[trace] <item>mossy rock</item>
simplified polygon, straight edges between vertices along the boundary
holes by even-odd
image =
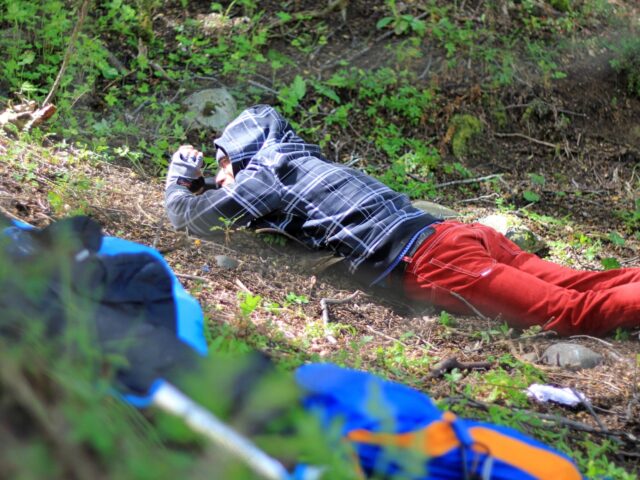
[[[571,1],[569,0],[549,0],[549,3],[552,7],[561,12],[568,12],[571,8]]]
[[[454,131],[451,144],[453,153],[456,158],[460,159],[466,156],[473,151],[473,142],[479,138],[484,129],[482,122],[475,116],[467,114],[456,115],[452,118],[450,126]]]
[[[532,253],[536,253],[544,251],[547,247],[546,242],[536,234],[527,228],[519,218],[513,215],[498,214],[494,214],[480,218],[477,222],[490,227],[501,233],[525,251]]]

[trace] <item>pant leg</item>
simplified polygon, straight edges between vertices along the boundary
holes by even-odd
[[[632,283],[640,283],[640,268],[634,268],[616,269],[604,271],[588,271],[571,269],[542,259],[535,255],[522,250],[514,243],[493,229],[483,231],[483,235],[487,236],[489,240],[487,244],[488,253],[500,263],[506,264],[525,272],[530,273],[547,282],[563,287],[585,292],[592,290],[603,290]]]
[[[485,315],[495,317],[500,315],[511,324],[521,327],[540,325],[564,335],[581,332],[600,335],[619,327],[640,326],[640,281],[603,289],[582,292],[554,284],[509,264],[520,255],[508,252],[509,243],[505,244],[492,233],[486,231],[486,227],[475,225],[445,224],[435,236],[419,249],[407,269],[405,277],[405,291],[410,298],[426,300],[442,308],[459,313],[472,313],[467,305],[450,293],[455,291]],[[576,283],[580,283],[580,273],[560,266],[558,273],[553,272],[553,264],[544,261],[542,277],[556,276],[562,280],[565,273]]]

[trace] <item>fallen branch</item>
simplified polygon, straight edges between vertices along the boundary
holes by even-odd
[[[8,210],[1,206],[0,207],[0,212],[5,215],[17,221],[28,225],[32,227],[33,227],[33,225],[26,221],[18,217],[12,213]]]
[[[433,379],[442,377],[446,373],[450,372],[455,369],[464,370],[486,370],[492,367],[492,363],[487,361],[471,362],[461,362],[455,357],[450,357],[438,363],[430,372],[427,377],[427,379]]]
[[[493,179],[494,178],[502,178],[503,174],[493,174],[485,176],[479,177],[460,180],[451,181],[435,184],[433,188],[437,188],[446,186],[462,184],[477,183]]]
[[[279,96],[279,92],[270,87],[256,81],[249,79],[248,78],[247,83],[253,86],[261,89],[276,96]]]
[[[10,124],[14,125],[18,131],[28,131],[32,128],[41,124],[52,116],[56,111],[56,107],[51,104],[38,108],[36,102],[27,102],[9,108],[0,114],[0,127],[6,127]],[[10,131],[7,127],[5,131]]]
[[[604,432],[609,432],[608,428],[604,425],[600,418],[596,413],[591,404],[586,398],[575,389],[571,387],[571,390],[575,396],[579,399],[582,404],[592,416],[600,428]]]
[[[557,149],[559,145],[548,142],[533,138],[524,134],[518,133],[497,133],[497,132],[493,134],[498,137],[515,137],[522,138],[534,143],[556,149]]]
[[[205,281],[209,281],[211,280],[205,277],[194,275],[189,274],[175,273],[176,277],[191,280]]]
[[[358,289],[354,293],[342,299],[330,298],[323,298],[320,300],[320,304],[322,311],[322,319],[325,326],[330,323],[329,309],[329,305],[334,305],[347,303],[353,300],[357,295],[361,293]]]
[[[492,320],[483,314],[473,305],[461,295],[456,292],[452,291],[449,291],[450,294],[462,302],[477,316],[486,321]]]
[[[84,0],[79,9],[78,18],[73,30],[66,50],[64,55],[61,67],[48,94],[43,102],[43,106],[47,106],[55,95],[68,65],[79,32],[86,17],[89,3],[89,0]]]
[[[252,293],[240,279],[236,278],[235,283],[241,290],[247,293]]]
[[[173,85],[180,86],[180,82],[176,80],[169,76],[166,70],[160,65],[154,62],[149,61],[148,63],[152,68],[155,71],[163,78],[173,84]]]
[[[374,329],[374,328],[369,325],[365,325],[365,327],[368,331],[388,340],[398,343],[404,346],[405,347],[410,347],[410,345],[398,339],[379,331]]]
[[[619,430],[609,430],[605,431],[582,422],[577,421],[566,418],[559,415],[540,413],[532,410],[516,408],[511,411],[518,413],[523,413],[540,420],[554,423],[568,428],[572,430],[595,434],[606,437],[617,439],[623,438],[634,445],[640,443],[638,438],[634,434]],[[444,403],[452,404],[458,401],[463,400],[467,402],[474,407],[481,409],[485,411],[489,411],[490,407],[494,407],[497,405],[490,405],[463,394],[458,397],[449,397],[443,399]],[[526,421],[520,415],[518,420],[525,423],[538,428],[541,426]]]

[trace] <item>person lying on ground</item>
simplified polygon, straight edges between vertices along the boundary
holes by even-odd
[[[563,335],[582,333],[602,335],[619,327],[640,327],[640,267],[603,271],[578,271],[546,261],[526,252],[490,227],[437,218],[413,206],[408,198],[361,171],[326,160],[317,145],[308,144],[297,135],[285,118],[269,105],[258,105],[244,111],[226,127],[221,136],[214,141],[219,169],[216,181],[219,188],[206,190],[202,172],[203,154],[190,146],[183,146],[173,155],[166,182],[165,205],[169,219],[175,227],[204,238],[212,237],[214,228],[231,219],[235,225],[277,229],[314,248],[326,248],[345,258],[350,271],[368,279],[370,284],[401,290],[408,299],[424,301],[453,313],[472,314],[475,309],[487,316],[504,318],[510,325],[522,328],[538,325]]]

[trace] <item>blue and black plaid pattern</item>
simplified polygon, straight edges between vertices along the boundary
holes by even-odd
[[[437,220],[412,206],[407,197],[394,191],[361,171],[328,161],[322,156],[318,146],[305,143],[293,130],[287,121],[271,107],[262,105],[246,110],[228,126],[215,143],[230,159],[236,173],[234,184],[217,190],[210,190],[197,197],[186,188],[177,184],[168,186],[165,195],[167,212],[174,226],[201,237],[211,236],[212,228],[222,225],[224,219],[233,219],[236,225],[266,226],[286,232],[314,248],[328,248],[348,259],[352,273],[368,260],[377,264],[376,271],[393,262],[394,255],[417,230]]]

